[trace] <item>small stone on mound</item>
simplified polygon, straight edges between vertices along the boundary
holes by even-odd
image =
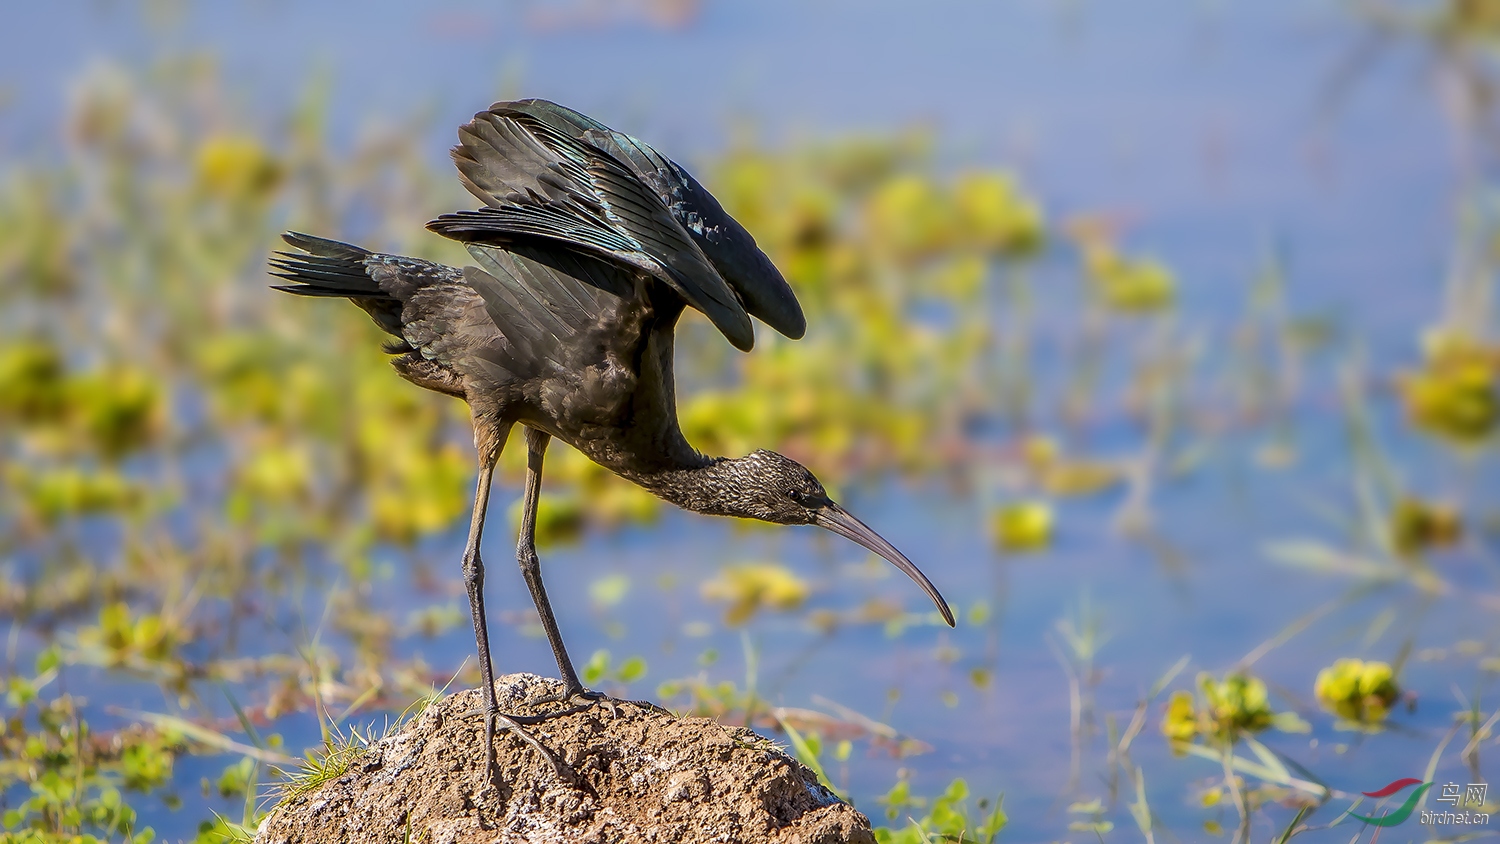
[[[475,688],[440,700],[371,747],[340,776],[281,802],[259,827],[256,844],[342,841],[447,844],[475,842],[668,842],[874,844],[868,819],[817,782],[815,774],[756,733],[701,718],[680,719],[663,711],[621,701],[614,709],[600,703],[526,728],[573,772],[574,779],[559,777],[549,762],[517,736],[497,729],[498,789],[484,780],[482,693]],[[561,683],[524,673],[497,678],[496,689],[502,712],[528,716],[557,709],[558,704],[533,705],[529,702],[561,692]]]

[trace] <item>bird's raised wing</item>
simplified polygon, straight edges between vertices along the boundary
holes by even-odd
[[[748,312],[781,333],[796,340],[805,334],[806,320],[794,293],[770,259],[759,249],[750,233],[723,209],[715,197],[681,166],[634,137],[615,131],[593,119],[568,108],[546,100],[532,99],[493,104],[491,111],[526,113],[557,131],[584,141],[615,158],[652,189],[674,219],[686,230],[721,275],[738,294]],[[489,202],[483,194],[475,193],[483,201]]]
[[[461,143],[452,152],[465,187],[488,206],[477,211],[444,215],[428,224],[429,229],[462,242],[506,246],[538,240],[604,257],[642,270],[663,280],[689,305],[703,312],[738,349],[747,350],[753,345],[753,328],[742,302],[687,233],[646,185],[611,155],[525,112],[494,109],[481,113],[459,130]]]

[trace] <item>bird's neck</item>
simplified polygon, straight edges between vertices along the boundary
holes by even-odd
[[[695,457],[676,461],[672,465],[648,471],[622,472],[623,476],[663,499],[684,509],[704,514],[732,516],[739,514],[734,507],[737,499],[733,494],[738,488],[740,479],[733,459],[707,456],[695,453]]]

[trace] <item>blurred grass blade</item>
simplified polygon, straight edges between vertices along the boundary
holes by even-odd
[[[264,763],[284,767],[296,764],[299,760],[281,753],[240,743],[219,732],[176,716],[113,707],[108,710],[114,714],[143,721],[160,729],[174,731],[202,744],[227,752],[239,754]]]
[[[1285,786],[1316,795],[1321,796],[1326,793],[1326,788],[1321,785],[1291,776],[1283,766],[1278,765],[1282,773],[1274,769],[1238,756],[1231,756],[1227,765],[1234,770],[1272,784]],[[1197,744],[1178,744],[1185,753],[1222,765],[1225,761],[1223,753]]]
[[[1148,695],[1148,701],[1153,700],[1190,664],[1191,654],[1185,654],[1152,685]]]
[[[779,725],[786,733],[792,745],[794,754],[798,760],[814,771],[820,783],[844,800],[844,794],[831,783],[816,754],[808,743],[798,730],[774,713],[772,717],[776,717]]]

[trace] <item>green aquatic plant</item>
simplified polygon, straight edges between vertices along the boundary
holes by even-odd
[[[228,201],[258,201],[268,199],[286,177],[286,166],[276,155],[266,148],[258,138],[249,135],[209,137],[201,142],[194,156],[194,173],[196,186],[206,193]]]
[[[140,806],[143,796],[163,793],[170,785],[174,760],[182,748],[179,738],[149,730],[132,730],[114,737],[96,736],[82,715],[80,701],[68,694],[45,697],[43,692],[55,680],[60,665],[57,652],[49,649],[38,661],[36,677],[11,676],[8,680],[0,736],[0,794],[6,795],[5,809],[0,819],[6,840],[35,842],[87,841],[147,844],[156,838],[154,830],[139,820]]]
[[[1047,502],[1015,502],[995,507],[991,517],[991,532],[997,545],[1003,550],[1015,552],[1040,550],[1050,545],[1053,538],[1055,516],[1052,508]]]
[[[1277,723],[1276,714],[1270,709],[1266,684],[1257,677],[1231,672],[1219,680],[1205,671],[1199,675],[1197,692],[1182,690],[1174,692],[1168,702],[1161,724],[1161,731],[1181,753],[1177,745],[1202,741],[1218,746],[1232,746],[1244,736],[1263,732]]]
[[[146,499],[146,493],[140,484],[131,481],[115,469],[101,467],[90,469],[68,465],[48,467],[13,464],[6,467],[6,482],[19,501],[23,514],[45,527],[67,520],[98,514],[118,514],[127,512]]]
[[[100,611],[97,625],[81,627],[77,633],[78,651],[75,658],[87,662],[96,662],[107,666],[144,668],[153,664],[169,666],[178,661],[174,659],[179,648],[191,639],[191,631],[176,617],[159,613],[135,612],[123,600],[104,605]]]
[[[1029,476],[1040,489],[1049,494],[1062,497],[1085,496],[1096,494],[1118,486],[1124,479],[1121,467],[1113,463],[1074,456],[1067,453],[1055,438],[1044,435],[1033,435],[1022,441],[1019,449],[1021,460]]]
[[[991,844],[1010,820],[1002,807],[1003,798],[980,798],[972,810],[968,804],[969,790],[967,782],[961,778],[953,780],[940,796],[930,800],[912,796],[908,779],[903,777],[878,801],[884,805],[887,819],[891,821],[906,819],[905,826],[875,827],[875,838],[881,844],[933,844],[937,842]],[[913,813],[924,809],[926,813],[918,819]]]
[[[0,347],[0,413],[11,424],[32,424],[57,420],[65,415],[66,397],[63,389],[65,366],[60,350],[50,343],[38,338],[29,338]]]
[[[1096,798],[1092,800],[1076,802],[1068,806],[1067,810],[1069,814],[1080,818],[1070,822],[1068,826],[1069,831],[1091,833],[1099,837],[1114,830],[1114,823],[1105,818],[1105,809],[1102,801]]]
[[[742,563],[726,567],[714,578],[702,584],[702,594],[706,599],[729,603],[725,615],[725,623],[731,626],[741,625],[761,609],[785,611],[797,608],[806,601],[811,591],[808,584],[785,566],[774,563]]]
[[[66,364],[59,348],[45,338],[33,337],[0,347],[0,419],[16,427],[29,446],[49,455],[77,457],[91,455],[114,461],[148,447],[164,432],[168,397],[165,385],[139,366],[117,363],[81,370]]]
[[[1345,658],[1319,671],[1314,687],[1314,695],[1323,708],[1339,716],[1342,724],[1365,730],[1379,730],[1401,693],[1390,665],[1384,662]]]
[[[1475,343],[1460,336],[1441,333],[1430,338],[1422,367],[1402,373],[1397,383],[1409,417],[1419,430],[1459,445],[1472,446],[1489,440],[1500,423],[1500,351]]]
[[[1412,557],[1425,551],[1436,550],[1456,544],[1463,537],[1464,523],[1461,514],[1451,505],[1432,503],[1409,497],[1405,497],[1397,501],[1390,517],[1391,544],[1396,553],[1404,557]]]
[[[595,651],[580,669],[580,675],[586,683],[592,686],[604,682],[610,682],[627,685],[643,678],[647,672],[647,664],[645,659],[638,655],[628,657],[615,666],[609,651],[601,649]]]
[[[1169,310],[1175,302],[1177,284],[1171,271],[1157,259],[1128,257],[1117,248],[1112,231],[1099,222],[1085,219],[1073,222],[1070,232],[1081,256],[1086,275],[1091,283],[1091,290],[1106,308],[1125,314],[1146,314]]]

